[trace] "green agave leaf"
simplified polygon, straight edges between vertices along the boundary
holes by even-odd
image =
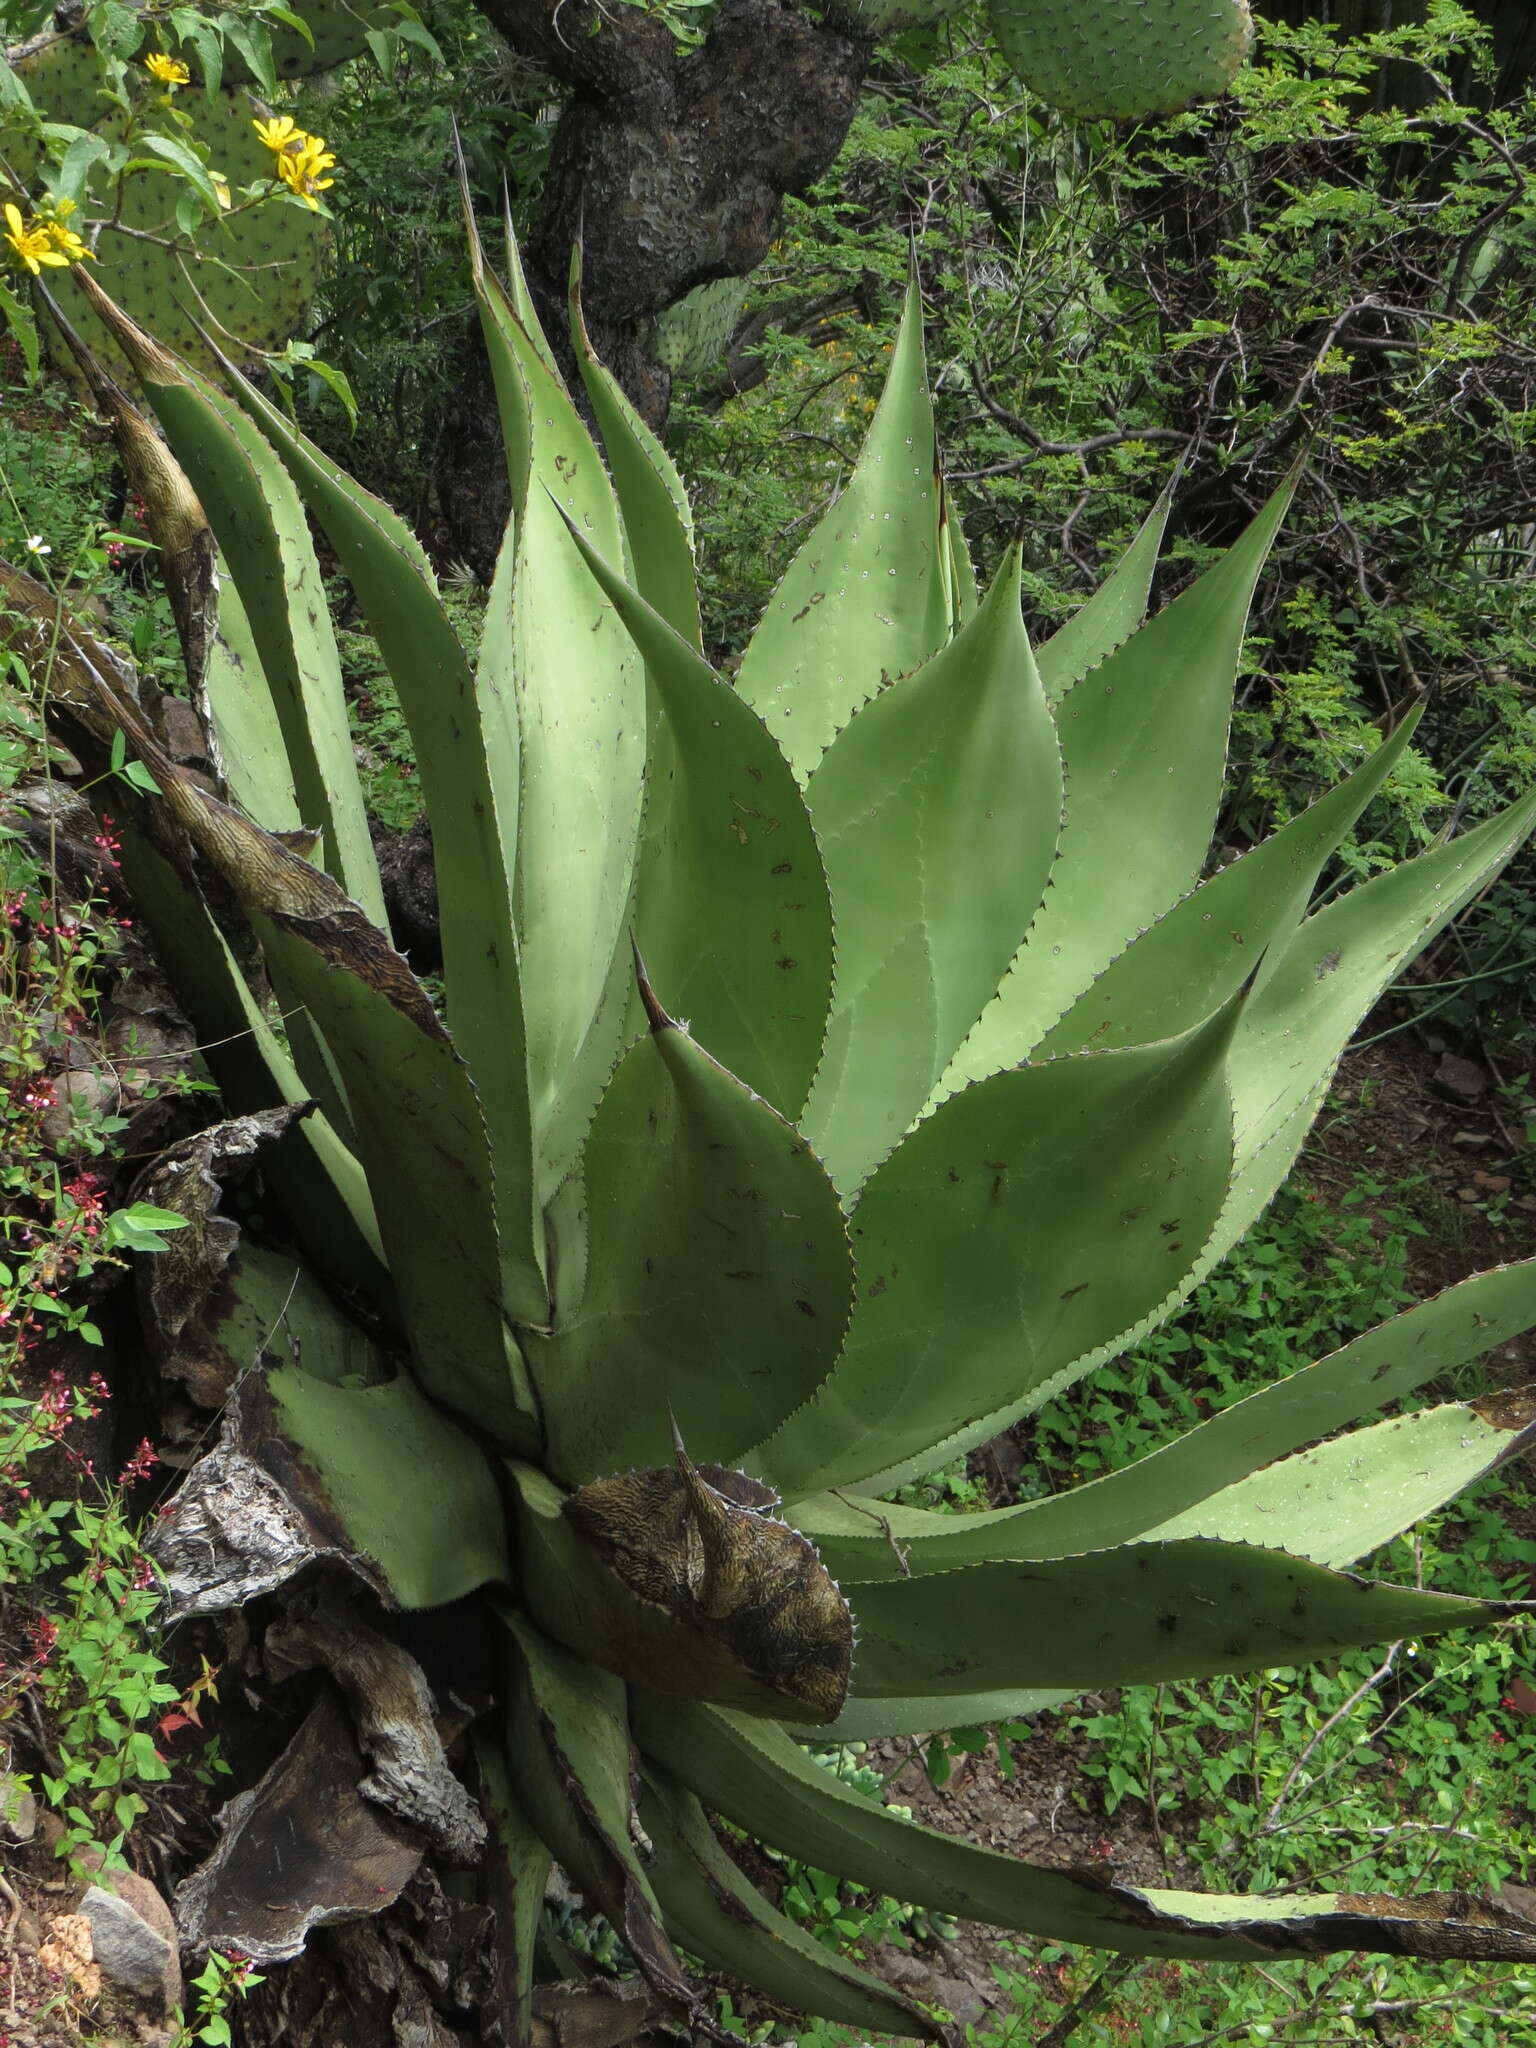
[[[515,558],[516,538],[528,492],[532,458],[531,398],[522,366],[522,351],[512,339],[519,330],[518,312],[506,288],[486,264],[461,163],[460,180],[472,278],[490,367],[505,452],[511,497],[508,523],[500,554]],[[543,356],[548,342],[541,350],[530,329],[520,329],[526,346]],[[545,362],[551,376],[556,374],[552,358]]]
[[[597,358],[588,334],[580,302],[580,243],[573,248],[569,300],[572,334],[579,369],[602,441],[619,507],[637,592],[695,652],[702,652],[703,641],[693,554],[693,523],[686,488],[663,444],[641,419],[616,380]]]
[[[268,1431],[280,1441],[269,1445],[265,1460],[290,1492],[297,1486],[318,1520],[336,1527],[346,1549],[361,1554],[372,1580],[402,1609],[444,1606],[490,1583],[510,1581],[511,1567],[497,1482],[486,1457],[469,1435],[432,1405],[407,1375],[361,1389],[331,1385],[307,1372],[284,1367],[269,1372],[257,1381]],[[290,1462],[297,1455],[301,1478]]]
[[[794,2011],[810,2013],[878,2035],[945,2039],[944,2030],[916,2005],[827,1947],[772,1906],[735,1865],[716,1836],[697,1800],[668,1774],[653,1766],[643,1773],[638,1819],[654,1851],[647,1871],[670,1928],[680,1943],[715,1969],[734,1976]]]
[[[266,955],[279,964],[319,1025],[346,1076],[359,1147],[423,1387],[507,1449],[526,1451],[539,1440],[521,1362],[502,1310],[492,1167],[483,1123],[471,1081],[419,984],[383,938],[347,902],[311,898],[302,908],[294,898],[264,915],[247,905]]]
[[[1147,1313],[1168,1295],[1219,1216],[1230,1172],[1230,1104],[1224,1064],[1236,1013],[1235,1003],[1192,1032],[1157,1046],[1081,1056],[995,1076],[949,1099],[873,1174],[851,1221],[859,1268],[858,1297],[842,1358],[819,1396],[754,1453],[787,1499],[862,1480],[909,1457],[932,1470],[931,1448],[975,1415],[1054,1376],[1100,1338]]]
[[[836,737],[809,779],[806,796],[825,857],[837,930],[837,973],[825,1052],[802,1123],[843,1194],[849,1198],[918,1114],[949,1060],[993,992],[1035,914],[1054,858],[1062,811],[1061,758],[1019,613],[1019,555],[1012,549],[982,608],[939,655],[871,700]]]
[[[487,1735],[477,1734],[474,1739],[481,1807],[491,1826],[493,1846],[487,1882],[495,1929],[493,1953],[494,1980],[493,1997],[496,2009],[506,2015],[512,2041],[533,2040],[531,2005],[536,1952],[552,1855],[516,1800],[503,1746]]]
[[[298,992],[346,1076],[380,1236],[426,1391],[463,1411],[505,1448],[520,1452],[538,1443],[538,1432],[521,1363],[502,1313],[489,1157],[473,1089],[423,989],[387,941],[330,877],[209,793],[166,755],[130,697],[109,653],[93,644],[90,657],[70,638],[61,679],[89,702],[92,721],[124,735],[159,787],[162,830],[181,834],[226,884],[256,931],[267,957]]]
[[[1171,1036],[1208,1013],[1254,972],[1264,954],[1299,923],[1321,870],[1396,767],[1419,721],[1417,706],[1351,775],[1267,840],[1244,853],[1181,900],[1122,953],[1043,1039],[1035,1057],[1053,1057],[1089,1046],[1104,1048]]]
[[[385,921],[382,895],[352,746],[336,648],[324,588],[299,496],[283,468],[257,429],[198,372],[174,357],[143,333],[88,276],[76,281],[134,367],[173,452],[196,490],[236,586],[277,714],[303,823],[321,830],[324,864],[375,925]],[[207,686],[216,688],[222,672],[212,672]]]
[[[670,1407],[695,1459],[731,1465],[817,1387],[836,1359],[846,1324],[852,1283],[851,1256],[834,1189],[800,1136],[665,1016],[644,984],[653,1028],[623,1058],[598,1109],[585,1154],[591,1257],[585,1298],[562,1309],[556,1329],[530,1353],[547,1418],[549,1468],[571,1484],[635,1467],[658,1467],[672,1460]]]
[[[646,744],[643,678],[628,636],[613,609],[604,603],[566,533],[567,519],[607,561],[624,561],[619,517],[605,470],[572,400],[476,251],[476,288],[498,388],[513,484],[515,552],[509,576],[497,575],[492,607],[510,599],[510,618],[489,634],[490,662],[482,661],[482,690],[506,689],[508,655],[522,739],[515,902],[535,1147],[535,1198],[542,1208],[570,1171],[622,1037],[626,966],[620,954],[637,851]]]
[[[1536,826],[1536,791],[1460,838],[1369,881],[1315,914],[1286,942],[1246,1005],[1232,1043],[1229,1068],[1233,1097],[1233,1165],[1231,1185],[1215,1227],[1169,1301],[1042,1383],[934,1444],[926,1455],[870,1476],[869,1490],[883,1490],[944,1463],[996,1434],[1138,1338],[1202,1280],[1243,1235],[1291,1170],[1336,1062],[1363,1015],[1417,953],[1489,882]]]
[[[506,295],[517,320],[549,370],[558,376],[557,358],[539,319],[523,266],[511,211],[509,190],[504,186],[503,223],[503,245],[507,284]]]
[[[884,392],[849,484],[791,563],[744,655],[736,682],[740,693],[764,718],[802,782],[855,709],[889,680],[914,670],[941,648],[949,632],[950,608],[941,567],[933,421],[924,363],[920,293],[914,276],[910,286]]]
[[[1132,1953],[1234,1960],[1351,1948],[1436,1957],[1463,1953],[1520,1960],[1536,1957],[1536,1931],[1454,1893],[1424,1896],[1403,1902],[1377,1894],[1295,1894],[1269,1899],[1159,1891],[1038,1868],[912,1823],[871,1802],[815,1764],[783,1731],[725,1710],[660,1701],[637,1692],[632,1706],[636,1737],[644,1755],[665,1767],[707,1806],[790,1856],[918,1905],[1034,1934]]]
[[[941,539],[940,564],[948,599],[951,631],[956,632],[976,613],[979,601],[978,585],[970,552],[952,495],[944,484],[941,473],[939,511]]]
[[[896,1699],[849,1699],[837,1720],[818,1732],[819,1739],[838,1743],[905,1737],[958,1728],[985,1727],[1017,1720],[1055,1708],[1077,1697],[1073,1689],[1004,1690],[956,1696],[911,1695]]]
[[[231,1384],[254,1366],[291,1365],[307,1377],[355,1390],[389,1383],[397,1371],[377,1341],[338,1307],[334,1298],[307,1260],[276,1251],[243,1234],[213,1296],[195,1316],[193,1334],[198,1364]]]
[[[239,593],[225,563],[219,565],[217,634],[210,649],[208,665],[197,700],[212,752],[213,764],[224,792],[243,810],[275,832],[298,831],[304,825],[276,707]]]
[[[664,1930],[660,1910],[634,1846],[631,1828],[632,1755],[623,1684],[545,1639],[510,1607],[500,1607],[507,1643],[507,1739],[504,1751],[512,1793],[535,1830],[595,1909],[604,1913],[655,1988],[687,2009],[693,2002],[692,1990]]]
[[[228,363],[220,362],[234,395],[279,452],[306,503],[327,535],[368,619],[410,725],[433,836],[449,1016],[456,1044],[474,1076],[491,1139],[508,1308],[523,1319],[543,1320],[548,1295],[536,1255],[527,1069],[518,956],[513,936],[512,901],[519,758],[515,703],[503,692],[479,697],[470,664],[442,605],[424,552],[396,514],[341,471]]]
[[[1269,1145],[1334,1064],[1359,1020],[1378,996],[1429,941],[1493,876],[1536,826],[1536,790],[1464,835],[1378,876],[1321,909],[1303,924],[1278,956],[1243,1019],[1233,1047],[1235,1130],[1239,1161],[1244,1165]]]
[[[1036,650],[1036,661],[1047,700],[1054,708],[1074,685],[1122,646],[1143,623],[1153,578],[1171,506],[1173,486],[1165,487],[1130,545],[1095,591],[1061,627]]]
[[[1256,1472],[1148,1532],[1158,1540],[1209,1537],[1281,1548],[1322,1565],[1341,1567],[1373,1551],[1444,1504],[1475,1479],[1536,1443],[1536,1392],[1528,1388],[1435,1407],[1362,1429]]]
[[[1038,916],[996,993],[940,1083],[943,1091],[1019,1063],[1138,931],[1160,917],[1197,879],[1209,845],[1223,786],[1231,700],[1252,591],[1291,494],[1287,483],[1221,560],[1070,690],[1057,710],[1068,798],[1058,861]]]
[[[1181,1679],[1306,1662],[1350,1647],[1477,1624],[1522,1611],[1522,1603],[1486,1602],[1377,1584],[1244,1543],[1189,1538],[1139,1543],[1074,1557],[975,1566],[860,1586],[854,1601],[859,1633],[853,1692],[863,1699],[1026,1685],[1079,1688]]]
[[[1366,1333],[1339,1350],[1236,1403],[1129,1467],[1047,1499],[960,1517],[887,1503],[829,1495],[798,1503],[790,1518],[814,1540],[826,1566],[844,1586],[990,1561],[1055,1557],[1124,1544],[1151,1533],[1165,1534],[1177,1518],[1201,1511],[1250,1475],[1357,1421],[1362,1414],[1394,1404],[1419,1387],[1479,1357],[1536,1324],[1536,1259],[1474,1276]]]
[[[572,528],[575,544],[645,660],[650,692],[648,788],[636,887],[635,928],[639,947],[668,1000],[720,1062],[786,1116],[793,1118],[804,1104],[821,1052],[833,978],[832,914],[820,851],[800,789],[766,726],[691,646]]]

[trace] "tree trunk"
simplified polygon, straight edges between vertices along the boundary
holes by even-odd
[[[649,351],[650,322],[695,286],[716,278],[747,275],[763,260],[777,230],[783,196],[804,191],[831,165],[851,123],[873,44],[802,15],[789,0],[724,0],[702,48],[682,53],[662,21],[637,9],[611,13],[589,0],[480,0],[485,15],[515,49],[569,88],[525,261],[533,297],[557,351],[566,347],[565,291],[572,244],[583,239],[583,305],[595,347],[653,428],[665,425],[671,376]],[[456,399],[438,450],[438,494],[455,546],[480,574],[488,575],[506,518],[507,494],[489,375],[477,333],[466,338]]]

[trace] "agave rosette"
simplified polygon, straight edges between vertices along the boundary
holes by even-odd
[[[192,1588],[172,1530],[161,1548],[184,1605],[216,1606],[330,1556],[398,1611],[478,1598],[494,1613],[503,1683],[477,1734],[478,1792],[503,1869],[509,1993],[526,2019],[542,1876],[553,1856],[618,1929],[665,2000],[693,1998],[678,1947],[794,2005],[883,2034],[934,2031],[925,2009],[807,1938],[736,1868],[711,1813],[818,1867],[945,1912],[1137,1953],[1237,1959],[1341,1947],[1530,1958],[1536,1930],[1462,1896],[1197,1896],[1039,1868],[921,1828],[850,1792],[800,1745],[990,1722],[1093,1688],[1259,1668],[1496,1619],[1514,1608],[1361,1579],[1348,1567],[1531,1438],[1527,1397],[1413,1407],[1416,1389],[1536,1321],[1536,1261],[1481,1274],[1258,1394],[1134,1467],[1049,1499],[957,1519],[881,1499],[1055,1396],[1169,1312],[1236,1242],[1284,1179],[1355,1024],[1419,949],[1494,876],[1536,822],[1536,796],[1311,910],[1314,884],[1409,742],[1411,717],[1274,838],[1207,874],[1245,619],[1287,493],[1169,606],[1144,620],[1165,502],[1094,597],[1037,651],[1024,634],[1015,556],[981,594],[936,465],[915,288],[858,467],[789,569],[732,680],[703,654],[687,498],[670,460],[573,327],[604,463],[556,370],[509,247],[507,284],[472,250],[514,495],[478,659],[465,654],[415,539],[232,370],[220,389],[152,344],[87,280],[205,508],[225,566],[213,652],[196,677],[224,799],[169,762],[87,632],[63,631],[54,691],[89,727],[125,731],[161,788],[124,837],[132,885],[238,1117],[290,1106],[264,1167],[311,1265],[245,1241],[202,1310],[200,1343],[245,1366],[215,1477],[242,1458],[294,1524],[288,1549]],[[308,518],[351,580],[412,730],[440,882],[444,996],[435,1003],[388,938]],[[285,1032],[229,929],[231,899],[255,934]],[[207,1535],[212,1483],[195,1473],[177,1512]],[[9,571],[12,609],[43,600]]]

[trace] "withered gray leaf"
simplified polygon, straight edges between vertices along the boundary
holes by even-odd
[[[679,1443],[675,1466],[643,1470],[587,1483],[566,1500],[564,1513],[606,1565],[641,1599],[726,1648],[751,1678],[831,1721],[841,1710],[852,1672],[853,1624],[848,1606],[809,1539],[771,1515],[778,1502],[770,1489],[748,1475],[715,1465],[693,1466]]]

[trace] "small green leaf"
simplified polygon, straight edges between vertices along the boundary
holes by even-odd
[[[190,145],[176,137],[142,131],[136,138],[137,148],[160,160],[189,181],[216,215],[220,209],[218,193],[208,168]],[[130,162],[128,170],[142,166],[151,168],[158,167],[141,157]]]

